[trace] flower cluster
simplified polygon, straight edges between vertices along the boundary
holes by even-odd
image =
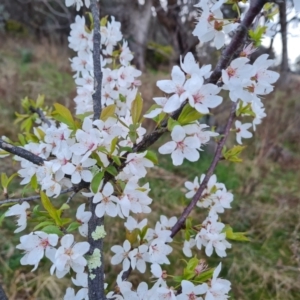
[[[41,223],[29,234],[23,235],[17,248],[25,252],[21,260],[21,265],[32,265],[34,271],[44,256],[52,262],[50,273],[60,278],[71,272],[77,276],[71,280],[80,289],[76,292],[72,287],[67,289],[64,300],[88,300],[88,274],[84,272],[88,266],[92,278],[91,267],[94,263],[92,255],[88,262],[85,256],[91,247],[88,242],[75,242],[75,238],[71,231],[77,229],[83,238],[88,236],[88,225],[93,213],[99,218],[105,216],[123,219],[126,230],[126,240],[111,247],[111,265],[122,264],[122,271],[117,277],[117,289],[108,293],[107,298],[130,300],[135,299],[201,299],[212,300],[229,299],[230,282],[219,278],[221,263],[211,272],[212,278],[206,282],[195,285],[185,273],[176,290],[166,279],[174,278],[161,267],[170,264],[169,256],[173,250],[172,228],[178,223],[177,217],[160,216],[153,229],[146,218],[139,222],[134,214],[150,214],[152,200],[149,195],[150,189],[149,183],[141,183],[141,179],[145,178],[149,168],[153,168],[156,160],[151,151],[135,152],[131,149],[145,137],[146,129],[141,126],[142,99],[138,91],[140,71],[130,65],[133,56],[120,30],[121,24],[112,17],[101,20],[101,53],[100,58],[103,75],[102,88],[102,113],[99,120],[93,120],[93,95],[95,91],[93,57],[93,28],[88,28],[84,17],[77,16],[71,27],[68,46],[78,54],[70,60],[78,92],[75,98],[77,116],[75,120],[67,109],[57,104],[48,124],[39,121],[22,147],[45,161],[42,165],[36,165],[16,155],[21,167],[18,172],[22,185],[30,184],[41,191],[43,205],[47,212],[42,212],[37,216],[54,220],[59,233],[43,229]],[[173,66],[170,79],[157,81],[157,85],[164,95],[154,98],[155,103],[144,116],[157,122],[158,128],[162,120],[168,118],[167,126],[172,140],[162,145],[158,150],[162,154],[170,154],[175,167],[183,164],[184,159],[194,162],[198,161],[203,146],[219,134],[200,122],[202,117],[221,104],[223,99],[219,94],[221,90],[228,91],[232,102],[238,102],[236,116],[253,118],[252,123],[243,123],[239,120],[235,121],[236,140],[240,145],[243,138],[251,138],[250,127],[256,128],[266,114],[261,98],[273,91],[273,85],[278,78],[278,74],[268,69],[274,62],[262,54],[251,66],[248,56],[256,50],[251,43],[245,47],[240,55],[223,72],[218,84],[206,83],[212,71],[210,65],[200,67],[192,53],[187,53],[184,58],[180,57],[180,66]],[[206,256],[211,256],[214,250],[219,257],[225,257],[227,249],[231,248],[225,226],[218,216],[231,207],[233,196],[213,174],[208,181],[201,195],[195,200],[199,208],[207,210],[208,216],[197,225],[185,228],[186,236],[183,242],[183,253],[188,257],[192,257],[192,248],[205,249]],[[195,6],[201,9],[199,20],[193,33],[202,41],[213,41],[219,50],[225,43],[225,34],[234,30],[237,26],[234,21],[224,20],[220,9],[225,0],[202,0]],[[91,198],[96,208],[93,212],[85,211],[85,203],[80,204],[76,213],[76,221],[71,223],[70,218],[61,218],[63,207],[56,209],[48,197],[58,197],[65,187],[73,189],[83,183],[90,188],[83,195]],[[30,206],[27,201],[10,207],[4,216],[18,216],[16,233],[26,229]],[[154,278],[154,284],[150,287],[142,281],[135,290],[123,275],[131,270],[145,273],[148,266]],[[205,175],[185,183],[187,199],[196,197],[205,177]],[[66,6],[76,5],[78,11],[84,4],[88,9],[91,0],[65,0]],[[89,234],[95,239],[105,237],[104,226]],[[198,274],[207,269],[200,260],[193,271]],[[67,234],[63,227],[69,223]],[[33,217],[39,211],[35,207]],[[176,114],[181,107],[180,114]]]
[[[110,22],[108,20],[106,26],[101,26],[101,41],[102,51],[100,59],[103,73],[102,88],[102,105],[107,106],[112,105],[116,106],[115,112],[119,116],[125,117],[130,106],[137,94],[137,87],[141,84],[137,78],[142,73],[129,64],[133,57],[128,47],[128,43],[124,40],[119,50],[119,44],[123,39],[120,29],[121,24],[112,17]],[[74,100],[76,104],[76,113],[79,114],[89,113],[93,111],[93,103],[92,96],[94,92],[93,63],[93,59],[92,55],[93,47],[92,39],[93,35],[93,30],[88,30],[86,26],[84,17],[76,16],[75,23],[71,25],[71,30],[69,40],[69,47],[73,50],[77,52],[77,56],[71,59],[71,66],[75,74],[75,82],[77,86],[77,95]],[[117,58],[121,66],[117,69],[110,69],[109,64],[113,62],[115,65]],[[114,53],[118,51],[118,56]]]
[[[213,40],[216,48],[219,49],[225,44],[225,35],[231,32],[237,28],[238,24],[227,20],[223,18],[223,14],[221,10],[221,6],[227,1],[223,0],[202,0],[194,6],[201,8],[200,15],[198,19],[198,22],[193,32],[193,35],[197,36],[201,42],[207,42]]]
[[[184,242],[184,246],[183,251],[186,256],[191,257],[192,255],[191,248],[195,246],[200,250],[204,245],[206,255],[211,256],[214,249],[219,257],[223,257],[227,256],[225,250],[232,247],[226,239],[226,234],[223,232],[225,225],[218,221],[218,214],[223,213],[225,209],[231,209],[230,203],[233,201],[233,197],[232,193],[228,192],[224,184],[217,182],[216,175],[212,175],[209,180],[197,204],[198,207],[209,209],[209,215],[203,222],[200,229],[195,236],[191,236],[190,240]],[[200,178],[200,183],[197,176],[193,182],[186,182],[185,185],[189,191],[186,195],[187,198],[192,198],[196,193],[205,176],[204,173]]]
[[[156,299],[181,300],[197,299],[202,300],[202,296],[209,300],[225,299],[223,300],[229,299],[228,293],[231,287],[230,281],[219,278],[218,277],[221,270],[221,262],[215,270],[214,269],[212,280],[208,283],[204,283],[195,285],[190,281],[186,280],[182,280],[179,294],[174,288],[168,286],[165,280],[167,276],[167,273],[161,269],[160,265],[153,264],[151,268],[151,272],[156,281],[150,289],[146,282],[141,282],[135,291],[132,290],[132,283],[125,281],[122,280],[123,271],[117,278],[117,284],[121,295],[109,292],[106,297],[113,297],[119,300],[128,300],[133,299],[152,300]]]

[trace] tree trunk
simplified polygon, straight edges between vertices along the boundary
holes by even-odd
[[[279,3],[279,13],[281,30],[282,44],[282,51],[281,70],[283,72],[287,72],[291,69],[289,69],[288,56],[287,37],[287,27],[286,8],[286,3],[287,2],[283,1]]]
[[[180,55],[184,55],[188,52],[192,50],[198,43],[198,39],[191,34],[190,30],[187,30],[181,20],[180,15],[180,5],[177,4],[177,0],[168,0],[168,10],[166,11],[163,9],[159,0],[153,0],[153,4],[156,9],[157,17],[159,21],[167,30],[170,36],[170,41],[174,49],[174,54],[173,61],[176,63]]]
[[[127,31],[130,34],[128,38],[130,48],[133,53],[134,51],[134,62],[137,68],[143,71],[145,70],[145,53],[147,45],[148,38],[148,34],[151,18],[151,14],[152,0],[146,0],[144,4],[140,5],[137,0],[131,2],[133,3],[124,8],[128,10],[129,24]]]
[[[120,0],[103,0],[103,5],[102,16],[109,15],[115,16],[117,21],[121,22],[122,25],[121,30],[124,36],[124,38],[128,40],[130,49],[134,54],[134,63],[137,67],[139,69],[143,71],[145,68],[145,51],[147,46],[148,34],[151,18],[151,14],[152,0],[145,0],[145,3],[143,5],[139,4],[138,0],[132,0],[128,1]]]

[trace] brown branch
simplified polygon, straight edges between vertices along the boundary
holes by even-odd
[[[39,199],[40,199],[40,195],[34,195],[36,196],[31,196],[24,198],[20,198],[8,199],[0,201],[0,205],[10,203],[17,203],[15,202],[21,203],[25,201],[25,202],[32,201]],[[60,195],[65,194],[71,192],[75,190],[75,187],[72,187],[65,190],[61,191]]]
[[[35,108],[31,106],[29,108],[31,112],[36,113],[37,113],[41,120],[43,122],[49,126],[50,127],[51,127],[51,123],[45,116],[43,112],[40,108]]]
[[[44,159],[36,155],[25,149],[18,147],[6,142],[2,139],[0,137],[0,149],[2,149],[12,154],[16,155],[25,159],[33,163],[34,164],[42,166],[44,163]]]
[[[93,56],[94,78],[94,88],[95,90],[93,96],[93,107],[94,115],[93,120],[99,120],[102,108],[101,97],[102,77],[102,73],[100,55],[101,44],[100,23],[99,17],[100,15],[98,5],[96,1],[92,0],[91,3],[91,8],[93,19],[94,24],[93,43]]]
[[[91,184],[84,181],[82,181],[78,184],[74,185],[70,188],[67,189],[60,192],[60,195],[65,194],[71,192],[73,192],[71,196],[74,197],[74,195],[83,189],[88,188],[90,185]],[[36,200],[40,198],[40,195],[34,195],[36,196],[31,196],[24,198],[20,198],[8,199],[0,201],[0,205],[8,203],[13,203],[18,202],[20,203],[26,201],[32,201]]]
[[[92,214],[91,218],[88,223],[88,241],[90,245],[89,255],[93,255],[97,249],[100,251],[101,259],[100,265],[92,269],[89,269],[88,284],[88,292],[90,300],[105,300],[106,298],[104,288],[104,276],[103,243],[103,238],[98,239],[96,240],[92,237],[92,233],[98,228],[96,227],[103,225],[104,221],[104,217],[98,218],[95,213],[96,206],[97,204],[93,203],[93,197],[90,197],[89,200],[90,206],[90,210]],[[93,95],[93,109],[94,113],[93,120],[98,120],[100,117],[102,108],[101,99],[102,75],[101,64],[100,59],[101,41],[99,13],[99,8],[96,0],[91,0],[91,9],[93,17],[94,26],[93,45],[93,55],[94,77],[94,87],[95,91]]]
[[[248,30],[251,26],[252,23],[255,18],[260,12],[264,5],[268,1],[264,0],[250,0],[250,6],[244,18],[239,26],[230,43],[223,51],[216,67],[215,68],[208,81],[210,83],[216,83],[220,78],[222,73],[222,69],[224,69],[229,65],[236,50],[240,47],[243,42],[244,38],[248,32]]]
[[[187,217],[188,217],[191,212],[196,205],[202,194],[210,178],[213,174],[216,167],[218,163],[221,158],[221,155],[223,147],[224,146],[230,131],[235,115],[237,104],[238,103],[233,102],[229,118],[228,119],[225,129],[224,135],[223,137],[218,144],[214,157],[205,177],[196,193],[189,204],[184,210],[182,214],[175,225],[173,226],[171,235],[172,239],[183,226]]]

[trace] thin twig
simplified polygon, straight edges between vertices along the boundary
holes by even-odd
[[[33,201],[39,199],[40,199],[40,195],[36,195],[27,197],[23,198],[20,198],[8,199],[0,201],[0,205],[10,203],[15,203],[17,202],[21,203],[25,201],[27,202],[29,201]],[[73,191],[77,188],[76,187],[73,187],[69,188],[60,192],[60,195],[68,193]]]
[[[66,202],[68,204],[73,198],[77,193],[75,190],[68,198]]]
[[[6,142],[2,139],[0,137],[0,148],[10,153],[21,157],[33,163],[34,164],[42,166],[44,163],[44,159],[36,155],[25,149],[18,147]]]
[[[31,112],[36,113],[37,113],[41,120],[43,122],[49,126],[50,127],[51,127],[51,123],[46,117],[43,112],[40,108],[35,108],[31,106],[29,108]]]
[[[187,217],[188,217],[191,212],[196,205],[202,194],[207,185],[208,182],[210,178],[213,174],[216,167],[221,157],[222,150],[224,146],[230,131],[235,115],[237,104],[238,103],[233,102],[231,109],[230,115],[227,122],[223,138],[222,138],[218,144],[214,157],[205,177],[196,193],[189,204],[184,210],[182,214],[174,226],[173,226],[171,235],[172,239],[183,226]]]

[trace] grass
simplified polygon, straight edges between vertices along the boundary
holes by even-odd
[[[243,156],[244,162],[240,164],[221,162],[215,171],[219,182],[224,182],[226,186],[235,196],[232,209],[222,215],[222,221],[231,225],[235,231],[248,231],[251,241],[247,243],[232,243],[232,249],[227,251],[228,256],[222,260],[222,276],[232,282],[231,300],[271,300],[276,299],[295,300],[299,299],[300,289],[299,283],[300,271],[300,214],[299,129],[299,106],[297,102],[297,94],[286,91],[278,91],[266,100],[268,116],[259,129],[254,139],[250,142]],[[63,48],[45,43],[36,44],[31,41],[22,46],[23,41],[9,39],[0,45],[0,69],[5,75],[0,81],[0,134],[13,138],[18,128],[12,125],[15,110],[20,110],[20,99],[26,96],[36,98],[38,94],[44,93],[49,104],[56,102],[66,103],[72,110],[72,99],[75,94],[72,76],[67,59],[69,54]],[[49,274],[50,263],[45,260],[36,272],[30,273],[31,267],[21,266],[19,261],[22,255],[15,247],[19,242],[20,234],[12,234],[15,227],[12,218],[5,218],[2,223],[0,231],[0,280],[11,299],[60,299],[70,282],[68,279],[59,280]],[[200,161],[196,163],[185,162],[181,167],[173,167],[169,156],[159,156],[159,165],[149,171],[149,179],[153,201],[150,225],[154,225],[160,214],[179,216],[186,204],[184,182],[205,173],[212,159],[210,155],[202,151]],[[108,245],[117,244],[126,237],[120,220],[106,218],[105,225],[110,231],[106,239],[105,260],[109,261],[111,254]],[[152,96],[158,94],[155,85],[156,80],[168,77],[163,73],[150,71],[143,76],[145,100],[148,107]],[[106,265],[107,280],[113,289],[115,274],[120,271],[120,266]],[[185,264],[174,256],[171,266],[165,266],[169,273],[178,274]],[[12,173],[16,166],[11,165],[10,160],[0,160],[0,172]],[[150,274],[141,275],[133,271],[130,280],[135,284]],[[200,223],[205,217],[205,211],[198,209],[192,214]],[[215,267],[220,260],[215,255],[207,261]],[[21,193],[17,183],[10,192],[16,195]],[[85,200],[78,195],[73,201],[77,204]],[[181,252],[181,245],[175,243],[176,253]],[[220,111],[216,117],[220,121],[224,114]],[[198,252],[198,258],[206,258],[202,252]],[[64,200],[55,200],[57,207]],[[165,141],[159,140],[154,149]],[[1,208],[0,215],[5,211]],[[140,220],[145,216],[139,215]]]

